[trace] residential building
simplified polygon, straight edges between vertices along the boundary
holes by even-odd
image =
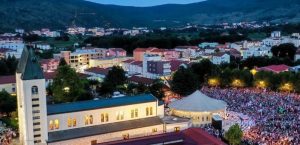
[[[112,57],[126,57],[127,55],[127,53],[124,49],[120,48],[109,48],[107,54],[107,56]]]
[[[42,70],[44,71],[42,72],[54,72],[58,68],[60,60],[58,59],[42,59],[40,62]]]
[[[180,53],[173,49],[162,49],[150,47],[151,48],[136,48],[133,52],[134,60],[139,61],[143,61],[143,57],[145,53],[150,54],[154,54],[159,55],[163,58],[161,59],[167,60],[178,59],[180,55]]]
[[[96,80],[100,82],[104,82],[103,81],[108,73],[110,69],[111,68],[106,68],[92,67],[93,68],[89,68],[83,71],[85,72],[82,73],[89,75],[88,79],[91,80]]]
[[[89,67],[94,67],[107,68],[115,66],[121,66],[124,60],[125,61],[131,59],[130,57],[105,57],[107,58],[91,59],[89,61]]]
[[[199,43],[199,48],[213,47],[214,48],[218,45],[220,44],[216,42],[211,42],[213,43],[209,42],[204,42],[200,44]]]
[[[67,63],[73,68],[74,68],[78,71],[82,71],[87,68],[89,67],[89,63],[90,59],[96,59],[105,58],[106,56],[107,50],[103,48],[95,48],[91,49],[76,49],[75,52],[67,51],[61,51],[61,53],[57,55],[61,58],[64,58]]]
[[[213,64],[217,64],[218,65],[224,63],[230,63],[230,55],[229,55],[226,53],[214,53],[216,54],[212,54],[211,61]]]
[[[19,63],[16,74],[16,82],[17,90],[19,130],[20,133],[19,138],[21,143],[25,145],[43,144],[54,145],[70,144],[74,145],[95,144],[121,140],[127,140],[131,138],[136,138],[172,132],[176,132],[187,129],[191,126],[191,122],[187,119],[167,119],[164,115],[164,104],[159,102],[157,98],[149,94],[119,97],[108,99],[104,99],[84,101],[69,103],[46,105],[46,93],[45,78],[32,48],[25,48]]]
[[[185,58],[189,59],[197,56],[196,53],[196,51],[200,48],[196,46],[177,46],[176,48],[175,46],[175,51],[179,52],[179,58]]]

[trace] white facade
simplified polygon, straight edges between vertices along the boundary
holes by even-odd
[[[48,137],[47,126],[46,122],[47,118],[46,95],[45,83],[45,79],[31,80],[21,80],[21,74],[16,73],[17,86],[18,108],[19,127],[20,137],[20,142],[26,145],[33,145],[37,143],[46,144]],[[37,91],[34,89],[37,88]]]
[[[220,65],[218,64],[226,63],[230,63],[230,55],[226,54],[221,55],[220,56],[218,55],[213,55],[211,59],[212,63],[215,64]]]

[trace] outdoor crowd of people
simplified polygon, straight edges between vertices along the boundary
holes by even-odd
[[[250,117],[255,120],[255,125],[244,131],[243,140],[250,144],[281,145],[296,145],[300,144],[300,94],[276,92],[252,88],[238,89],[228,88],[230,89],[213,88],[203,87],[202,90],[205,94],[213,98],[214,98],[226,101],[228,105],[227,110],[230,111],[242,113]]]
[[[4,127],[6,126],[1,123],[0,130],[0,145],[8,145],[12,144],[13,141],[12,141],[15,136],[16,138],[16,132],[14,131],[10,128]]]

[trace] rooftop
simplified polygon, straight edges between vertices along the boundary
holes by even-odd
[[[161,144],[166,144],[187,145],[226,145],[222,141],[209,134],[203,130],[199,128],[190,128],[180,132],[176,133],[176,132],[171,133],[167,133],[156,135],[143,137],[126,140],[104,143],[98,145],[140,145]]]
[[[285,71],[289,71],[288,70],[290,67],[286,65],[282,64],[280,65],[272,65],[263,67],[257,68],[257,70],[262,71],[271,71],[277,73]]]
[[[127,96],[116,98],[104,99],[96,100],[82,101],[70,103],[58,104],[51,105],[47,105],[47,114],[49,115],[66,113],[71,112],[76,112],[88,110],[104,108],[112,107],[129,105],[143,103],[152,102],[157,101],[157,98],[150,94],[143,94],[141,95],[131,96]]]
[[[163,124],[162,120],[158,117],[147,117],[147,118],[131,120],[127,121],[123,121],[115,123],[111,123],[86,127],[65,130],[61,131],[52,132],[48,132],[49,138],[48,142],[53,142],[66,140],[84,137],[109,133],[121,131],[125,130],[136,129],[151,126],[157,125],[161,125]]]
[[[35,55],[33,48],[26,46],[23,51],[17,67],[16,73],[21,73],[21,79],[24,80],[41,79],[43,79],[44,78],[42,69],[41,68],[38,59]]]
[[[87,69],[84,71],[93,73],[98,74],[107,75],[110,69],[108,68],[101,68],[97,67],[94,67]]]

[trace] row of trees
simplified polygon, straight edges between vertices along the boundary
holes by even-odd
[[[143,84],[139,84],[129,83],[124,71],[121,67],[117,66],[114,66],[108,73],[108,74],[104,80],[97,88],[97,92],[102,96],[111,97],[112,93],[116,91],[122,92],[122,93],[130,95],[133,95],[145,93],[150,93],[160,99],[163,98],[164,95],[162,90],[163,86],[163,82],[159,80],[154,81],[153,85],[148,86]]]
[[[213,64],[208,60],[203,60],[198,63],[193,64],[191,67],[186,68],[182,67],[174,73],[172,81],[171,86],[172,91],[180,95],[185,96],[190,94],[203,85],[215,86],[222,87],[255,87],[269,89],[276,91],[300,92],[300,73],[288,72],[284,72],[276,74],[275,73],[262,71],[258,72],[253,69],[248,69],[252,66],[237,68],[235,67],[231,68],[229,64],[218,66]],[[251,60],[254,58],[250,58]]]

